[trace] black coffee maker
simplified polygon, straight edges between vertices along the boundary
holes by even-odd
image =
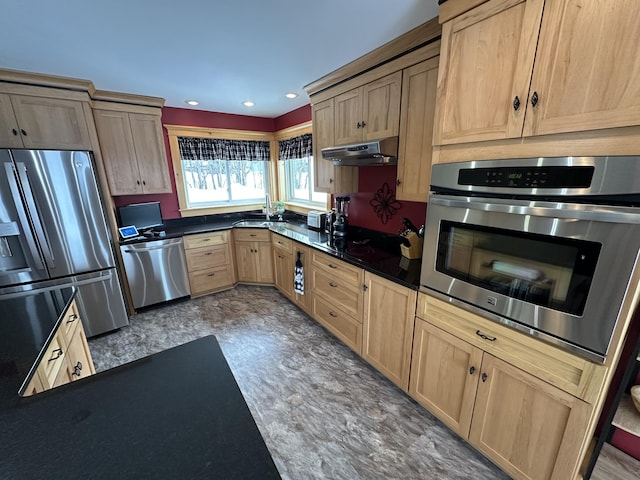
[[[350,197],[348,196],[335,197],[335,217],[333,222],[332,237],[330,240],[335,248],[339,250],[343,250],[346,248],[348,219],[348,212]]]

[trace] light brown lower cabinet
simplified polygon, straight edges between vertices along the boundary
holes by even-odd
[[[30,382],[25,390],[24,395],[29,396],[85,377],[94,374],[95,370],[84,331],[75,301],[73,301],[63,316],[63,318],[43,356]]]
[[[235,276],[229,230],[221,231],[185,236],[183,239],[190,284],[191,298],[230,288],[235,284]]]
[[[391,281],[365,271],[364,281],[365,285],[364,300],[362,354],[363,358],[405,391],[408,391],[412,343],[417,292]]]
[[[593,408],[590,404],[460,339],[420,318],[416,318],[414,334],[411,370],[410,395],[513,477],[525,479],[553,479],[562,480],[575,478],[579,467],[578,461],[584,435]]]
[[[238,276],[238,281],[247,283],[270,284],[274,283],[273,263],[271,241],[269,230],[263,229],[240,228],[234,230],[234,239],[236,263]]]

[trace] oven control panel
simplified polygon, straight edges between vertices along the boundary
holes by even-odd
[[[594,171],[594,166],[563,166],[511,167],[499,167],[483,168],[461,169],[458,175],[458,185],[522,188],[586,188],[590,187]]]

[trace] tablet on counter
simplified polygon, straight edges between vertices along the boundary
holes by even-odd
[[[133,226],[127,226],[118,228],[120,234],[123,240],[124,240],[139,236],[139,233],[136,227],[132,225]]]

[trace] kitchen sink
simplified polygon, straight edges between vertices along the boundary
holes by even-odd
[[[254,227],[262,228],[270,226],[270,222],[257,220],[243,220],[241,221],[236,222],[232,225],[235,227]]]

